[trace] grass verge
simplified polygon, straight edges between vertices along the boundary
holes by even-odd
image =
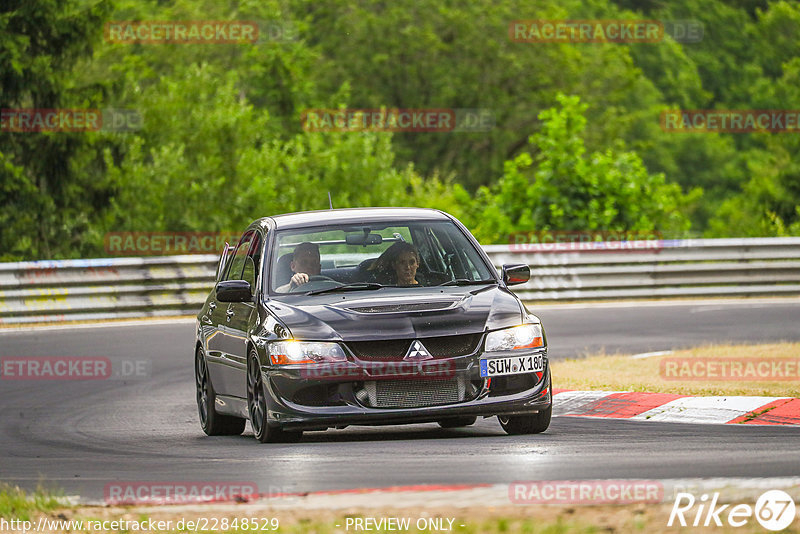
[[[626,355],[594,355],[579,359],[551,360],[555,388],[583,390],[610,390],[667,393],[702,396],[730,395],[779,396],[800,397],[800,343],[774,343],[759,345],[714,345],[679,351],[667,355],[636,359]],[[730,377],[731,368],[724,363],[723,359],[741,361],[740,373]],[[768,362],[769,368],[768,378],[758,370],[760,362]],[[782,369],[783,377],[772,369]],[[747,370],[755,370],[755,375]],[[762,364],[762,370],[768,369]]]
[[[60,498],[60,494],[41,488],[30,494],[19,488],[4,483],[0,483],[0,518],[11,519],[20,519],[26,521],[30,520],[31,515],[37,512],[48,512],[64,506],[63,500]]]

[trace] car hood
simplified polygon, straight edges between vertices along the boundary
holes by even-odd
[[[374,291],[361,291],[310,296],[294,296],[266,301],[264,306],[288,328],[295,339],[357,341],[362,340],[419,338],[477,333],[522,323],[524,311],[520,303],[507,289],[497,286],[486,289],[466,286],[449,288],[403,289],[386,288]]]

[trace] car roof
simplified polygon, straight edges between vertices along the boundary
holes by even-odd
[[[309,211],[285,214],[262,218],[258,222],[268,223],[269,220],[276,229],[299,228],[317,226],[327,224],[356,224],[367,221],[374,222],[379,222],[395,220],[450,220],[449,216],[443,212],[433,209],[397,207],[382,207],[378,208],[355,208]]]

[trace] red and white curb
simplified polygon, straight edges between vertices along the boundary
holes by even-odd
[[[731,396],[696,397],[683,395],[658,393],[594,391],[556,390],[553,397],[554,404],[553,415],[625,419],[649,421],[711,424],[787,425],[800,426],[800,399],[791,397]]]

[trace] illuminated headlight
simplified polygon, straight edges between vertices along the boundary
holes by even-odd
[[[277,365],[312,363],[341,362],[346,361],[346,357],[342,349],[337,343],[317,342],[305,342],[293,340],[271,342],[267,345],[267,350],[271,363]]]
[[[544,343],[542,329],[540,324],[527,324],[488,333],[486,338],[485,347],[485,352],[503,351],[543,347]]]

